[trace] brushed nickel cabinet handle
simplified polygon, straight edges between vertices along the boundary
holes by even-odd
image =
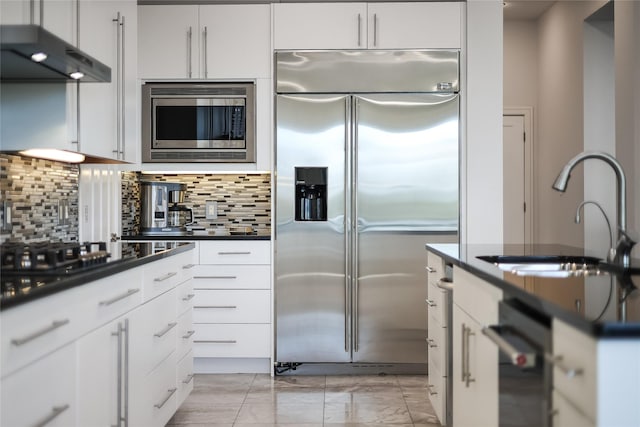
[[[252,253],[249,251],[228,251],[224,252],[220,251],[222,252],[218,252],[218,255],[249,255]]]
[[[194,343],[201,343],[220,344],[233,344],[237,343],[237,340],[194,340]]]
[[[186,296],[181,299],[186,302],[187,301],[189,301],[195,297],[195,294],[187,294]]]
[[[185,269],[190,269],[194,267],[196,265],[194,264],[185,264],[187,265],[183,265],[182,268]]]
[[[177,388],[172,388],[167,390],[168,394],[163,401],[157,404],[154,404],[154,407],[158,409],[161,409],[173,395],[177,390]]]
[[[237,276],[195,276],[192,278],[197,279],[228,279],[230,280],[237,279]]]
[[[154,282],[161,282],[166,280],[177,275],[177,273],[175,272],[170,272],[163,276],[156,278],[154,278]]]
[[[182,383],[186,384],[190,383],[193,379],[194,378],[194,374],[190,374],[186,376],[184,380],[182,380]]]
[[[62,319],[64,320],[53,321],[51,325],[43,328],[21,338],[11,339],[11,343],[16,346],[20,346],[57,329],[71,322],[69,319]]]
[[[429,273],[436,273],[437,271],[437,270],[429,266],[427,266],[426,269],[428,272]]]
[[[546,361],[550,363],[556,367],[568,378],[572,378],[583,375],[584,371],[583,368],[574,368],[567,366],[563,359],[563,356],[559,355],[558,356],[554,356],[548,353],[545,353],[544,357]]]
[[[111,305],[116,302],[126,298],[140,291],[139,287],[134,289],[130,289],[126,292],[123,294],[119,295],[107,300],[100,301],[99,304],[101,306],[107,306]]]
[[[65,405],[58,406],[54,406],[51,411],[49,415],[48,415],[43,419],[35,424],[34,423],[34,427],[43,427],[50,423],[52,421],[62,413],[68,409],[69,409],[70,405],[68,404],[63,404]]]
[[[205,306],[194,306],[194,309],[235,309],[238,307],[235,305],[209,305]]]
[[[188,78],[192,78],[192,27],[190,26],[187,32],[187,72]]]
[[[431,390],[436,387],[435,386],[431,384],[428,384],[427,387],[429,389],[428,393],[430,394],[428,395],[437,395],[438,393],[434,391],[431,391]]]
[[[184,335],[181,337],[184,339],[189,339],[195,332],[195,330],[190,330],[186,332],[188,333]]]
[[[165,335],[178,324],[177,322],[173,322],[171,323],[170,323],[161,331],[154,334],[154,337],[156,337],[160,338],[164,336]]]
[[[362,14],[358,13],[357,18],[357,46],[360,47],[361,45],[361,15]]]
[[[428,345],[430,348],[434,348],[438,347],[437,343],[432,339],[428,339],[426,340],[428,344]]]
[[[437,307],[437,305],[434,300],[429,299],[427,299],[425,300],[428,306],[431,307]]]
[[[208,38],[208,33],[206,25],[204,28],[203,35],[203,42],[204,40],[203,47],[203,51],[204,71],[204,78],[206,79],[208,76],[207,52]]]

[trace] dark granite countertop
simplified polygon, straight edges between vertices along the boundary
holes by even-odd
[[[238,234],[216,235],[212,234],[204,235],[204,234],[170,235],[154,236],[138,234],[138,235],[121,236],[121,241],[191,241],[214,240],[271,240],[271,235],[244,234]]]
[[[119,273],[163,258],[172,256],[195,248],[195,244],[191,242],[164,242],[143,243],[125,242],[108,243],[107,249],[111,256],[106,263],[100,264],[79,270],[64,269],[40,273],[7,272],[3,270],[0,279],[1,290],[0,299],[0,310],[4,310],[62,291]]]
[[[527,276],[523,277],[499,269],[496,265],[478,258],[478,256],[499,255],[552,255],[585,256],[584,249],[560,245],[533,245],[528,247],[525,254],[523,245],[492,245],[426,244],[427,249],[442,257],[446,262],[457,266],[501,289],[505,300],[515,299],[546,316],[563,320],[582,331],[598,338],[629,337],[640,338],[640,262],[633,260],[631,269],[623,270],[607,264],[603,260],[598,267],[600,274],[562,278]]]

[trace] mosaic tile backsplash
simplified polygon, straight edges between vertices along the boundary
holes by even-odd
[[[127,172],[122,174],[122,235],[137,235],[140,230],[140,181],[162,181],[183,183],[187,185],[187,189],[184,205],[193,210],[194,220],[198,225],[208,229],[213,229],[219,226],[229,227],[238,226],[251,226],[258,235],[270,235],[271,229],[271,209],[270,174],[258,173],[220,174],[172,174],[154,175],[142,174],[138,172]],[[206,201],[216,201],[218,209],[218,219],[205,219],[205,205]]]
[[[0,234],[0,242],[19,241],[27,243],[44,240],[61,241],[78,241],[78,217],[79,195],[78,189],[79,169],[77,165],[14,155],[0,154],[0,194],[2,202],[9,201],[12,205],[11,230],[2,230]],[[58,207],[61,200],[69,201],[69,218],[68,225],[60,225],[58,219]],[[0,221],[4,222],[4,210],[0,208]]]

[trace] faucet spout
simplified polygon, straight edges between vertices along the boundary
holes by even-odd
[[[594,151],[586,151],[577,155],[566,163],[554,182],[552,188],[558,191],[562,192],[566,191],[567,184],[570,177],[570,174],[574,167],[583,161],[589,159],[599,159],[611,166],[615,173],[617,181],[617,217],[618,239],[616,250],[616,259],[619,264],[626,268],[630,266],[630,252],[633,244],[629,245],[630,240],[628,237],[626,225],[626,178],[622,166],[614,157],[607,153]]]

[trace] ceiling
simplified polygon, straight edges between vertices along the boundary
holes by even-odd
[[[505,4],[503,11],[505,20],[535,20],[553,5],[557,1],[553,0],[505,0]]]

